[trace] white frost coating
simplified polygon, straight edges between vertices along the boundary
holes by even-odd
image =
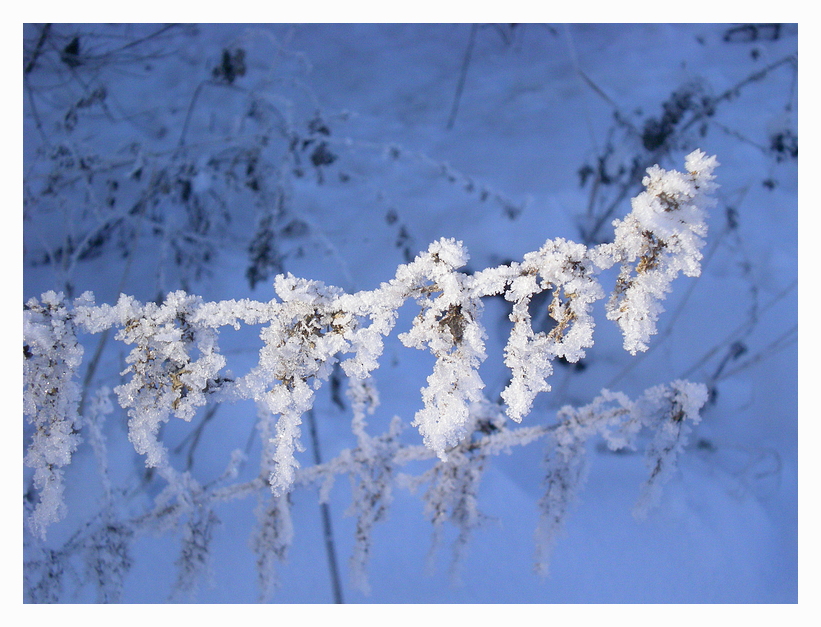
[[[519,423],[529,411],[538,392],[551,390],[546,378],[552,373],[552,360],[561,356],[571,362],[576,362],[585,355],[584,349],[593,345],[593,330],[595,325],[590,310],[593,302],[603,297],[603,290],[594,277],[594,266],[587,258],[587,247],[557,238],[547,242],[539,251],[525,255],[523,262],[514,266],[519,275],[511,281],[510,289],[505,293],[505,298],[514,302],[510,318],[514,324],[505,352],[505,362],[512,372],[512,379],[501,395],[508,406],[508,416]],[[533,332],[529,308],[532,296],[546,290],[552,290],[552,298],[548,311],[556,325],[548,332]]]
[[[656,386],[646,391],[642,398],[637,402],[639,409],[642,425],[654,431],[655,435],[645,454],[650,476],[643,486],[640,498],[634,510],[634,516],[639,519],[646,517],[648,510],[657,504],[661,493],[661,486],[670,479],[676,467],[677,460],[687,443],[692,427],[700,422],[700,410],[708,400],[708,390],[705,385],[687,381],[677,380],[668,385]]]
[[[718,164],[714,156],[709,158],[697,150],[686,157],[686,173],[664,170],[656,166],[649,168],[643,182],[647,190],[632,200],[632,212],[621,221],[614,221],[615,239],[613,243],[599,246],[591,255],[600,267],[606,268],[617,262],[622,264],[614,294],[607,305],[607,318],[618,322],[624,336],[624,348],[633,354],[647,349],[650,336],[655,334],[658,317],[664,310],[660,303],[669,291],[671,282],[681,272],[688,276],[699,276],[701,252],[707,230],[705,208],[714,205],[714,200],[707,195],[716,188],[712,171]]]
[[[81,440],[78,434],[80,427],[78,412],[80,389],[76,379],[76,373],[82,361],[83,347],[76,342],[74,324],[62,294],[51,291],[42,295],[41,300],[31,299],[24,310],[24,360],[23,364],[24,382],[23,406],[24,414],[34,426],[34,432],[24,460],[26,465],[35,469],[33,480],[34,486],[39,492],[39,499],[29,517],[29,527],[34,534],[44,539],[47,526],[62,519],[66,512],[63,497],[64,488],[62,467],[67,466]]]
[[[643,488],[633,514],[640,519],[657,501],[661,484],[671,476],[678,456],[687,442],[687,434],[700,419],[699,411],[707,401],[708,395],[706,385],[677,380],[668,385],[660,385],[646,390],[639,399],[632,401],[624,394],[605,390],[591,403],[579,408],[563,407],[558,414],[559,423],[552,435],[555,446],[551,448],[546,461],[546,491],[540,502],[541,518],[537,531],[538,549],[537,570],[546,575],[549,555],[564,524],[567,512],[586,480],[586,443],[596,434],[602,436],[611,450],[635,449],[637,437],[643,428],[651,429],[656,434],[646,453],[650,475]]]
[[[102,386],[92,397],[89,408],[84,417],[84,426],[87,430],[87,438],[97,459],[99,471],[107,503],[111,501],[112,489],[108,468],[106,441],[106,437],[103,430],[106,416],[112,413],[114,409],[110,396],[112,391],[106,386]]]
[[[425,444],[443,460],[447,458],[446,449],[456,445],[466,434],[470,404],[481,400],[484,384],[478,374],[478,368],[486,356],[484,344],[485,333],[478,321],[481,311],[481,301],[472,294],[472,279],[468,276],[454,271],[456,267],[465,263],[468,258],[460,243],[443,239],[431,246],[427,254],[418,258],[414,264],[421,278],[427,279],[435,290],[442,293],[434,299],[427,299],[421,302],[423,309],[415,319],[411,331],[398,335],[404,345],[421,349],[427,347],[437,359],[433,372],[428,378],[428,386],[422,389],[424,408],[417,413],[412,424],[418,427]]]
[[[424,405],[413,418],[425,444],[410,456],[435,454],[444,463],[458,464],[448,454],[473,459],[472,439],[479,423],[472,413],[486,402],[478,369],[486,357],[481,298],[500,295],[510,304],[513,327],[503,355],[512,377],[502,394],[507,416],[518,423],[530,411],[537,393],[551,389],[547,382],[555,358],[578,361],[593,344],[592,304],[605,296],[597,274],[619,263],[622,269],[607,308],[608,317],[620,325],[628,351],[645,350],[672,280],[680,273],[698,275],[716,161],[697,151],[687,157],[685,174],[650,167],[644,180],[646,191],[633,200],[631,213],[616,224],[615,241],[592,248],[557,238],[516,262],[469,275],[458,271],[470,258],[461,242],[449,238],[436,241],[376,290],[350,294],[315,281],[280,274],[274,282],[279,301],[257,302],[246,300],[203,303],[199,297],[175,291],[160,305],[122,296],[115,305],[96,306],[90,292],[68,305],[54,291],[28,303],[24,318],[24,413],[35,426],[25,463],[35,469],[33,481],[41,496],[28,522],[37,535],[63,515],[62,473],[79,441],[77,407],[81,392],[74,378],[84,353],[75,340],[74,327],[93,334],[117,327],[116,339],[132,346],[123,384],[115,389],[120,406],[129,412],[129,439],[148,465],[176,482],[158,431],[173,416],[190,421],[213,393],[218,401],[252,399],[257,403],[264,454],[260,469],[278,499],[289,492],[301,474],[294,452],[301,450],[301,416],[312,408],[316,393],[340,359],[354,403],[353,431],[360,444],[359,453],[369,459],[375,442],[365,433],[365,415],[379,402],[372,375],[383,352],[383,338],[392,332],[404,302],[414,298],[420,309],[409,330],[398,336],[405,346],[431,351],[436,361],[421,394]],[[639,424],[634,416],[697,416],[701,391],[677,381],[672,392],[665,388],[643,399],[641,412],[619,396],[606,392],[596,405],[565,416],[567,424],[556,432],[557,454],[563,476],[560,493],[567,496],[581,476],[583,451],[576,444],[597,432],[615,449],[629,444]],[[258,365],[237,380],[222,373],[227,362],[218,349],[219,327],[264,324]],[[647,502],[666,475],[684,434],[683,417],[645,425],[656,430]],[[544,292],[553,328],[535,332],[532,322],[533,298]],[[494,437],[481,445],[498,447],[542,434],[538,429],[509,438]],[[499,432],[504,420],[480,428]],[[612,424],[600,418],[616,406]],[[619,422],[626,411],[634,422]]]
[[[257,528],[255,534],[250,543],[250,548],[255,552],[258,573],[260,592],[260,602],[270,602],[276,588],[278,581],[275,569],[276,563],[284,560],[288,549],[293,541],[294,531],[288,496],[268,496],[267,501],[260,501],[255,511],[257,521]]]
[[[276,292],[283,302],[281,307],[273,312],[271,323],[260,335],[265,344],[261,350],[259,365],[251,372],[243,383],[246,393],[273,414],[279,416],[273,433],[266,436],[273,449],[269,479],[272,491],[278,495],[288,493],[299,465],[294,456],[295,451],[302,449],[299,440],[302,414],[311,409],[315,395],[313,389],[330,376],[336,353],[349,350],[350,343],[346,341],[333,311],[333,303],[342,292],[336,288],[329,288],[320,282],[298,279],[290,275],[278,276],[275,283]]]
[[[190,421],[198,408],[207,402],[206,395],[226,363],[224,357],[218,353],[215,330],[196,323],[194,313],[201,303],[201,298],[178,291],[170,294],[162,305],[148,303],[141,307],[131,299],[121,298],[114,310],[115,316],[123,327],[117,334],[117,339],[136,346],[126,358],[129,367],[122,374],[132,376],[126,383],[115,388],[121,407],[129,409],[129,437],[137,452],[145,455],[147,467],[163,467],[167,465],[167,452],[157,439],[160,426],[169,420],[171,413],[184,420]],[[192,352],[200,353],[197,359],[192,358]]]

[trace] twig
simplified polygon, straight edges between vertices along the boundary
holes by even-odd
[[[336,553],[331,519],[329,506],[327,502],[321,502],[320,507],[321,511],[325,544],[333,592],[334,598],[334,603],[339,604],[344,603],[336,558]],[[307,413],[307,417],[314,454],[314,463],[318,466],[322,464],[321,453],[320,449],[315,417],[313,409],[310,409]]]
[[[798,325],[796,324],[783,333],[763,349],[728,372],[722,373],[717,373],[718,375],[712,381],[717,382],[731,377],[743,370],[756,364],[776,354],[783,349],[797,341]]]
[[[478,27],[478,24],[472,24],[470,32],[468,44],[463,61],[452,107],[446,127],[447,130],[451,130],[454,125],[460,102],[463,89],[475,42],[475,38]]]
[[[707,352],[682,374],[679,378],[686,379],[690,376],[700,367],[716,354],[721,347],[730,345],[739,338],[748,334],[755,325],[754,319],[747,319],[720,342]],[[759,315],[768,310],[789,294],[793,289],[797,287],[797,280],[795,280],[765,305],[760,309]]]
[[[202,421],[198,424],[194,431],[184,438],[174,450],[175,454],[179,453],[188,441],[193,439],[189,448],[186,458],[186,471],[190,471],[193,466],[193,456],[205,426],[213,417],[221,404],[215,403],[207,411],[203,417]]]
[[[714,102],[719,102],[723,100],[730,100],[738,95],[740,89],[750,83],[758,81],[764,78],[771,71],[787,63],[791,63],[797,67],[797,55],[789,55],[751,74],[732,87],[728,89],[715,99]]]
[[[158,36],[174,27],[180,26],[180,24],[173,24],[168,24],[157,31],[144,37],[138,39],[124,45],[119,48],[109,51],[106,55],[112,54],[140,44],[148,40]]]
[[[653,151],[646,151],[642,165],[637,162],[630,175],[629,179],[623,183],[617,196],[599,216],[590,230],[582,233],[584,239],[590,242],[595,242],[599,231],[612,217],[618,207],[637,185],[641,183],[647,168],[659,162],[661,157],[669,151],[670,147],[667,141]],[[790,63],[797,66],[797,56],[789,55],[751,74],[723,92],[712,101],[713,106],[723,101],[728,101],[737,96],[742,88],[751,83],[761,80],[772,71],[785,64]],[[694,112],[693,117],[685,122],[675,131],[675,135],[680,135],[695,124],[708,117],[706,110]],[[577,67],[577,72],[595,92],[615,108],[615,103],[602,91]],[[617,120],[628,129],[630,133],[640,136],[641,131],[628,122],[626,117],[620,115],[616,108]],[[590,202],[588,208],[588,214],[592,214],[593,204],[596,198],[591,194]]]
[[[569,26],[565,25],[564,29],[567,42],[568,48],[575,71],[582,80],[586,84],[609,105],[613,108],[616,113],[620,112],[619,106],[581,69],[573,38],[570,32]]]
[[[102,333],[94,354],[90,362],[84,379],[80,402],[78,410],[78,415],[83,415],[84,408],[87,398],[89,389],[111,331],[111,327],[107,327]],[[140,207],[135,237],[132,241],[132,248],[128,257],[117,288],[117,294],[122,293],[131,268],[132,262],[136,254],[136,249],[140,236],[140,229],[143,218],[145,214],[145,208],[146,204],[143,200],[138,203]]]
[[[24,68],[24,75],[28,74],[33,70],[41,52],[44,44],[50,32],[51,26],[49,22],[44,25],[37,43],[29,61]]]
[[[46,147],[50,147],[51,143],[44,130],[41,119],[38,112],[34,97],[33,90],[29,82],[28,76],[24,73],[24,83],[32,114],[37,129]]]
[[[178,143],[178,147],[180,148],[184,146],[189,123],[197,100],[202,89],[207,84],[211,81],[204,81],[196,87],[188,108]]]

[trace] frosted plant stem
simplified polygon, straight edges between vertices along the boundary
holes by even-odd
[[[658,339],[645,351],[632,360],[615,376],[609,381],[605,387],[609,389],[613,388],[621,381],[658,347],[661,346],[672,333],[675,327],[675,323],[683,312],[691,296],[698,284],[699,277],[695,277],[686,290],[683,297],[670,317],[667,325],[663,332],[659,334]],[[714,241],[706,254],[702,263],[702,267],[706,266],[712,258],[719,245],[730,230],[726,227]]]
[[[341,288],[280,273],[273,283],[278,300],[209,302],[180,290],[167,295],[164,302],[141,303],[122,293],[116,305],[95,305],[90,291],[71,302],[52,290],[24,304],[24,414],[34,426],[25,462],[33,471],[39,502],[30,499],[30,531],[45,540],[47,526],[66,517],[64,474],[79,443],[77,406],[83,393],[75,380],[84,355],[76,332],[108,334],[118,327],[115,339],[133,347],[121,375],[131,375],[114,389],[119,405],[128,412],[128,437],[148,469],[141,491],[153,477],[166,483],[147,512],[127,523],[85,524],[82,543],[28,562],[29,597],[50,600],[72,552],[85,554],[112,576],[100,580],[100,599],[120,598],[132,536],[149,528],[162,532],[184,527],[178,588],[192,590],[207,570],[215,503],[249,496],[270,487],[272,495],[258,502],[258,528],[252,540],[264,600],[277,586],[276,565],[284,560],[294,536],[290,494],[297,484],[320,482],[320,512],[334,603],[344,604],[328,499],[335,475],[351,475],[354,488],[353,510],[358,516],[353,575],[365,587],[371,528],[384,517],[390,498],[393,468],[409,462],[438,459],[422,476],[395,478],[412,490],[428,482],[424,498],[436,541],[445,521],[459,529],[455,555],[459,558],[470,534],[486,518],[478,509],[478,485],[488,458],[552,433],[551,462],[539,536],[543,562],[584,479],[586,441],[599,434],[611,450],[634,449],[640,430],[656,432],[646,452],[650,473],[637,511],[642,514],[657,501],[660,485],[670,478],[688,435],[709,395],[706,385],[680,380],[646,390],[636,401],[605,389],[588,407],[560,409],[557,425],[511,428],[505,421],[520,422],[530,413],[535,396],[547,390],[556,357],[575,364],[593,344],[593,304],[605,296],[597,274],[618,264],[621,269],[605,311],[621,327],[625,350],[633,354],[648,350],[670,284],[678,275],[699,276],[706,233],[705,209],[713,204],[715,158],[696,150],[685,158],[685,173],[650,167],[628,216],[614,222],[615,240],[592,248],[557,237],[516,261],[470,274],[458,271],[470,260],[462,242],[442,237],[375,290],[348,294]],[[172,416],[189,423],[208,402],[256,400],[262,448],[259,477],[247,483],[224,485],[236,477],[246,455],[235,449],[223,475],[203,487],[190,472],[173,468],[161,432]],[[403,421],[395,417],[387,434],[373,439],[364,434],[364,414],[377,406],[378,396],[371,377],[403,304],[412,298],[420,309],[408,331],[397,335],[404,347],[429,350],[437,360],[422,392],[423,407],[410,423],[418,428],[423,444],[403,446],[397,439]],[[353,383],[354,417],[352,428],[359,446],[323,464],[313,405],[318,391],[338,365]],[[499,295],[512,303],[512,329],[503,357],[513,376],[498,405],[487,401],[478,371],[486,356],[482,299]],[[264,325],[258,365],[241,378],[222,370],[228,364],[217,343],[220,326]],[[549,332],[534,331],[529,307],[534,296],[547,291],[553,296],[547,311],[556,324]],[[314,465],[300,471],[300,426],[306,414]],[[90,412],[92,430],[109,409],[100,396]],[[766,349],[779,350],[795,341],[795,326]],[[190,457],[213,408],[193,433]],[[86,376],[91,383],[98,356]]]

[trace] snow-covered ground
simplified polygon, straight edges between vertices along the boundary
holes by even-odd
[[[588,481],[556,545],[546,579],[533,572],[538,503],[543,491],[543,440],[491,459],[479,491],[479,507],[489,520],[472,535],[455,582],[450,570],[452,532],[447,526],[431,572],[427,564],[432,529],[419,496],[397,486],[387,520],[375,526],[367,596],[349,584],[347,563],[356,533],[347,481],[339,479],[328,501],[346,603],[795,603],[798,596],[798,321],[797,26],[707,24],[479,25],[221,25],[127,27],[54,24],[25,82],[25,223],[24,300],[50,289],[94,292],[98,303],[113,303],[120,291],[147,302],[182,287],[209,300],[273,298],[273,273],[250,288],[248,249],[263,211],[282,206],[274,221],[283,270],[353,291],[374,289],[434,240],[453,237],[466,243],[472,272],[520,259],[554,236],[581,241],[601,207],[619,196],[625,176],[618,171],[657,155],[663,168],[682,168],[684,156],[697,147],[719,159],[717,205],[711,212],[702,276],[676,279],[649,351],[634,358],[622,349],[619,332],[597,304],[596,342],[581,367],[556,367],[551,392],[540,395],[524,425],[549,423],[561,405],[584,405],[606,387],[635,397],[648,387],[681,378],[704,383],[715,393],[658,505],[643,522],[630,515],[646,472],[642,455],[616,454],[592,445]],[[258,600],[254,555],[248,546],[257,501],[252,498],[218,507],[209,582],[204,580],[195,599],[211,603],[244,603]],[[294,541],[279,572],[275,603],[329,603],[333,600],[316,489],[302,487],[293,493]],[[375,373],[383,402],[368,424],[375,435],[385,431],[392,415],[411,422],[433,359],[401,345],[393,334]],[[165,602],[175,580],[180,538],[173,532],[136,540],[122,601]],[[211,481],[254,435],[252,405],[222,406],[203,429],[190,469],[197,481]],[[72,234],[74,246],[105,211],[127,211],[142,201],[166,213],[162,226],[138,224],[139,238],[112,238],[68,269],[57,251]],[[68,517],[50,528],[46,547],[59,548],[98,507],[100,485],[92,449],[81,444],[67,473]],[[502,299],[488,299],[483,317],[489,358],[481,370],[488,398],[496,400],[507,381],[501,355],[510,327]],[[322,455],[325,460],[354,445],[349,407],[336,404],[325,386],[314,407]],[[122,486],[143,464],[126,439],[124,417],[114,412],[106,425],[113,480]],[[259,329],[228,330],[219,341],[233,371],[243,374],[257,362]],[[109,343],[91,387],[118,385],[126,348]],[[94,602],[96,593],[80,569],[66,577],[61,601]],[[162,437],[172,451],[197,427],[172,419]],[[192,210],[212,221],[188,244],[178,245],[173,234],[189,230]],[[36,49],[43,26],[24,27],[25,60]],[[611,218],[623,217],[640,187],[628,185]],[[254,439],[243,474],[254,476],[260,450]],[[415,312],[407,305],[397,328],[405,330]],[[86,336],[86,361],[91,360],[98,338]],[[613,235],[608,218],[592,242]],[[151,188],[145,180],[163,167],[166,175]],[[306,433],[303,463],[310,466],[313,451]],[[37,558],[37,544],[31,539],[24,558]],[[185,447],[171,461],[185,470]],[[407,442],[420,441],[414,428],[405,429]]]

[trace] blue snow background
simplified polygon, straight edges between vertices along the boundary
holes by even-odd
[[[446,533],[432,573],[427,567],[431,528],[418,497],[399,487],[388,517],[374,532],[368,597],[348,584],[347,560],[354,540],[347,479],[339,478],[330,503],[345,603],[796,603],[798,598],[798,159],[773,148],[773,137],[798,137],[797,25],[782,24],[775,39],[766,28],[727,37],[736,24],[417,24],[207,24],[173,28],[109,62],[70,67],[53,47],[30,74],[32,99],[24,101],[24,299],[52,290],[94,291],[98,303],[115,301],[119,290],[144,301],[184,286],[208,300],[273,298],[272,277],[251,289],[245,275],[256,218],[254,189],[226,192],[207,163],[225,136],[235,145],[253,145],[256,122],[249,112],[251,95],[281,111],[284,126],[302,133],[301,162],[281,169],[288,202],[279,243],[286,272],[353,290],[373,289],[393,277],[396,267],[442,236],[465,241],[473,271],[517,259],[555,236],[576,240],[592,188],[579,174],[613,140],[617,163],[628,163],[643,147],[614,123],[614,110],[640,128],[676,90],[697,84],[697,94],[720,95],[766,67],[793,56],[718,105],[715,114],[684,132],[659,165],[681,169],[684,155],[697,147],[718,157],[719,205],[712,211],[702,277],[675,281],[650,352],[631,358],[599,303],[595,343],[581,372],[556,367],[552,392],[540,396],[525,423],[548,420],[562,404],[587,404],[604,386],[635,396],[648,387],[682,377],[713,384],[716,392],[657,508],[642,522],[630,515],[646,472],[641,455],[615,455],[592,446],[588,481],[552,554],[548,578],[533,573],[543,441],[491,460],[479,497],[488,523],[472,537],[456,583],[449,573],[451,536]],[[191,193],[229,198],[230,223],[206,234],[215,251],[202,277],[183,276],[167,241],[145,229],[130,263],[112,248],[73,267],[70,277],[43,257],[95,217],[80,217],[81,207],[107,203],[94,184],[65,186],[56,199],[43,193],[53,161],[43,147],[62,143],[111,166],[112,178],[135,166],[140,151],[170,155],[185,129]],[[250,537],[255,499],[219,507],[210,581],[203,581],[195,600],[204,603],[254,603],[258,596]],[[332,596],[315,489],[294,492],[295,539],[280,573],[276,603],[330,603]],[[427,355],[402,347],[393,333],[376,374],[382,399],[370,431],[379,434],[394,414],[410,423],[431,365]],[[127,603],[165,603],[174,580],[179,538],[170,534],[138,540],[123,599]],[[204,430],[191,472],[202,482],[219,475],[234,448],[244,448],[253,428],[253,406],[222,406]],[[67,472],[69,517],[50,529],[47,545],[58,547],[96,507],[100,489],[93,453],[83,444]],[[158,31],[160,24],[120,26],[56,24],[52,34],[64,47],[76,36],[91,56]],[[489,359],[482,372],[490,399],[506,384],[501,354],[509,327],[501,304],[489,301],[484,312]],[[318,397],[316,412],[323,459],[352,445],[348,413],[332,402],[327,385]],[[142,465],[126,440],[123,415],[115,413],[107,424],[112,471],[124,481]],[[235,372],[245,372],[257,362],[258,330],[222,333],[221,346]],[[206,86],[226,50],[244,49],[246,70],[229,88]],[[111,342],[93,385],[117,385],[125,348]],[[196,423],[169,423],[164,436],[170,448],[190,434]],[[94,602],[94,588],[68,585],[63,602]],[[452,128],[448,128],[471,35],[472,49]],[[105,106],[76,104],[100,85],[105,87]],[[335,159],[317,167],[311,152],[323,140]],[[22,31],[27,48],[35,43],[41,27],[27,24]],[[277,146],[262,148],[260,160],[277,166]],[[246,472],[254,475],[260,447],[255,440]],[[183,204],[167,200],[168,224]],[[96,338],[87,338],[86,361],[96,346]],[[329,133],[309,130],[318,118]],[[613,217],[629,211],[626,199]],[[312,453],[306,433],[305,464]]]

